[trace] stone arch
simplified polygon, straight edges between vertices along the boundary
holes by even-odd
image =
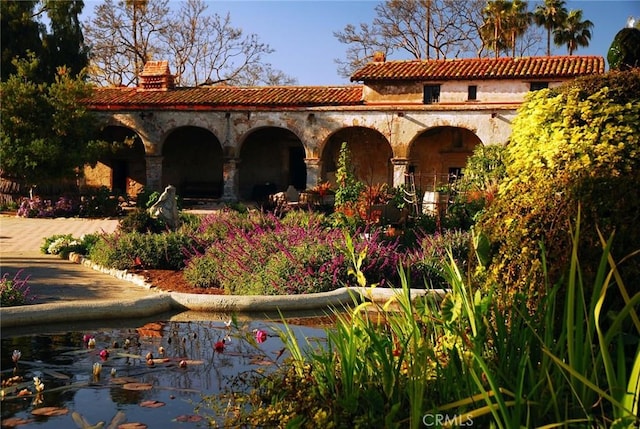
[[[321,180],[335,184],[335,178],[340,150],[343,142],[347,142],[356,174],[359,180],[369,185],[382,184],[393,185],[393,170],[391,162],[393,152],[390,144],[386,137],[377,130],[364,127],[354,126],[341,129],[332,134],[328,139],[322,150],[321,161]]]
[[[146,171],[145,148],[141,138],[135,131],[127,127],[118,125],[108,125],[102,129],[98,138],[105,141],[116,144],[116,150],[108,155],[101,158],[94,167],[87,166],[84,171],[85,175],[84,182],[85,186],[92,188],[106,186],[113,192],[117,194],[125,194],[133,198],[146,186]]]
[[[178,195],[184,198],[191,199],[220,198],[223,191],[223,151],[219,139],[210,131],[204,128],[193,126],[183,126],[169,132],[162,145],[162,188],[171,185],[176,187]]]
[[[250,131],[243,141],[239,150],[240,165],[239,170],[239,193],[241,199],[262,201],[267,195],[286,190],[291,184],[298,190],[304,190],[306,186],[306,179],[305,148],[300,138],[290,130],[278,127],[262,127]]]
[[[423,191],[434,191],[437,187],[449,183],[460,176],[468,158],[472,153],[475,147],[482,144],[480,138],[473,132],[465,128],[449,126],[437,126],[424,131],[415,138],[409,148],[409,156],[408,173],[413,173],[417,189]]]

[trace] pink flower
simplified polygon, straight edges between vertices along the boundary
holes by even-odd
[[[214,346],[214,350],[219,353],[221,353],[224,351],[225,341],[223,340],[216,342]]]
[[[109,351],[105,349],[102,349],[99,354],[101,358],[101,359],[106,360],[109,356]]]
[[[259,329],[255,331],[255,336],[257,343],[261,343],[265,342],[267,338],[267,333],[264,331]]]

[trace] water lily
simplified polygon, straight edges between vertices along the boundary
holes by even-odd
[[[179,367],[182,368],[186,368],[187,364],[186,360],[181,360],[179,363]]]
[[[258,329],[257,329],[253,332],[255,332],[255,336],[257,343],[261,343],[265,342],[267,338],[267,334],[265,331]]]
[[[164,356],[165,355],[165,351],[164,347],[160,346],[158,349],[158,351],[160,355],[160,356]]]
[[[44,391],[45,387],[44,382],[43,384],[39,377],[33,377],[34,385],[35,389],[37,392],[41,392]]]
[[[100,351],[99,356],[100,354],[101,359],[106,360],[109,356],[109,351],[106,349],[104,349]]]
[[[117,372],[116,368],[111,368],[110,375],[113,377],[115,377]]]
[[[214,350],[219,353],[221,353],[224,351],[225,343],[224,339],[220,341],[219,341],[214,344]]]
[[[18,362],[21,357],[21,352],[18,350],[14,350],[12,354],[12,360],[16,366]]]
[[[95,347],[96,343],[96,341],[94,337],[92,337],[88,339],[87,344],[88,347],[91,348]]]
[[[101,373],[102,368],[102,364],[97,362],[93,364],[93,374],[95,377],[99,377]]]

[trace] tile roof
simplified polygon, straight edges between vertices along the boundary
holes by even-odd
[[[90,108],[101,110],[133,109],[158,107],[185,108],[197,108],[220,109],[238,107],[269,108],[269,107],[284,108],[323,106],[337,106],[362,105],[362,85],[350,85],[348,86],[280,86],[258,87],[235,87],[225,86],[203,87],[177,88],[164,92],[150,91],[141,91],[135,88],[124,87],[120,88],[96,88],[86,103]]]
[[[491,58],[452,59],[448,60],[425,60],[372,62],[365,65],[351,76],[351,81],[367,82],[376,81],[435,80],[503,79],[562,78],[572,78],[588,74],[604,73],[604,58],[597,56],[552,56],[550,57]]]

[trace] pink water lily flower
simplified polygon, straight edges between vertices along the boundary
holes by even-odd
[[[256,340],[258,343],[262,343],[266,341],[267,337],[268,337],[266,332],[262,330],[259,329],[255,331],[255,336]]]

